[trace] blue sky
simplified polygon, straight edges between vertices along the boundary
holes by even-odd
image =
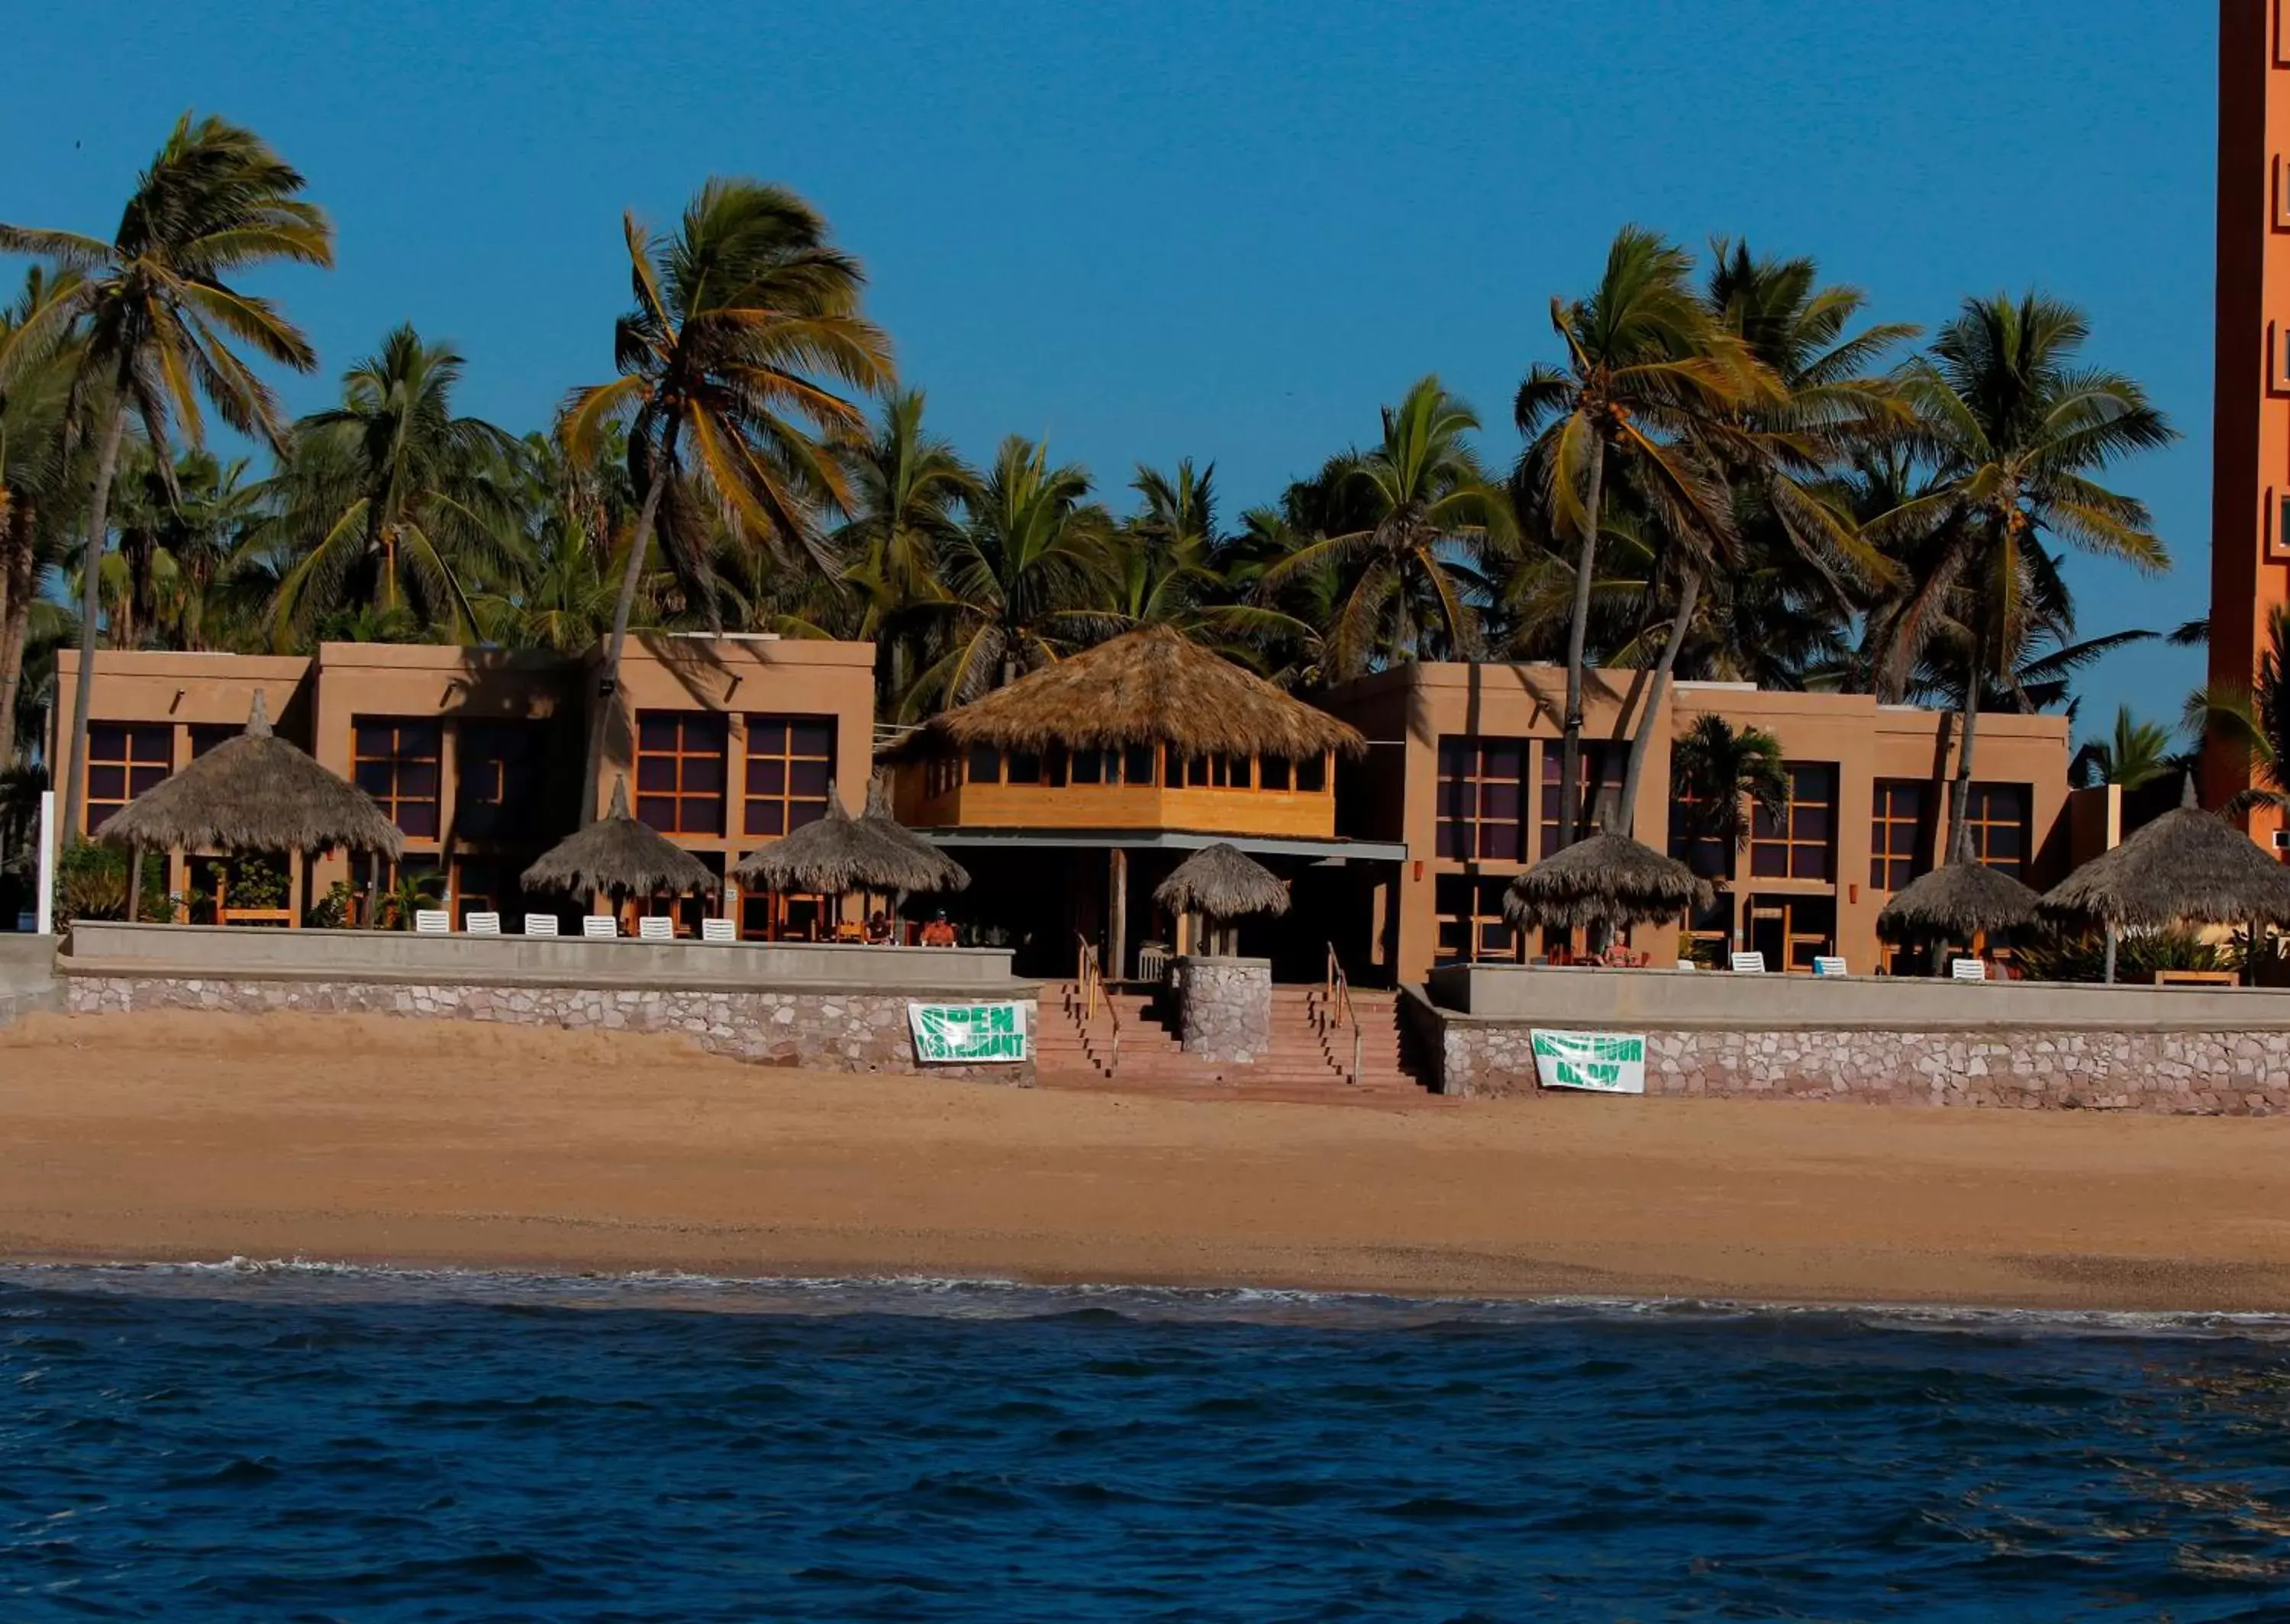
[[[1814,253],[1830,276],[1866,287],[1879,317],[1937,324],[1966,292],[2041,285],[2089,309],[2095,359],[2142,378],[2188,438],[2118,477],[2153,504],[2179,567],[2160,581],[2096,564],[2074,566],[2084,632],[2172,625],[2206,606],[2215,24],[2207,5],[2147,0],[1738,0],[1277,4],[997,3],[653,7],[559,4],[236,5],[175,3],[16,8],[10,94],[0,101],[0,219],[108,233],[132,174],[185,106],[253,125],[303,170],[340,227],[340,268],[268,279],[319,343],[324,371],[286,387],[297,411],[330,401],[335,375],[399,319],[457,341],[470,358],[463,406],[519,430],[540,426],[567,385],[610,376],[610,324],[626,298],[620,212],[665,221],[711,172],[784,180],[816,202],[867,268],[907,380],[929,389],[933,419],[975,457],[1016,430],[1087,464],[1118,506],[1134,463],[1213,459],[1231,514],[1374,430],[1376,407],[1430,371],[1479,406],[1491,460],[1512,456],[1508,399],[1526,364],[1552,357],[1548,300],[1587,285],[1616,226],[1638,220],[1693,244],[1729,232],[1765,251]],[[2085,683],[2086,729],[2122,701],[2164,718],[2200,674],[2196,655],[2145,648],[2117,655]]]

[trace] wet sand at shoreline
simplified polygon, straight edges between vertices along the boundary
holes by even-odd
[[[157,1013],[100,1017],[34,1016],[0,1033],[0,1256],[17,1260],[213,1260],[236,1256],[561,1272],[666,1269],[741,1276],[906,1275],[1114,1284],[1229,1284],[1485,1297],[1579,1294],[2151,1309],[2290,1311],[2290,1121],[1587,1097],[1446,1102],[1397,1110],[1044,1089],[751,1068],[662,1038],[351,1017]]]

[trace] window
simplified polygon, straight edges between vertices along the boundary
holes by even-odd
[[[442,725],[435,719],[355,717],[353,721],[354,782],[367,793],[405,836],[420,839],[436,839],[440,828]]]
[[[1517,962],[1520,956],[1520,934],[1502,916],[1502,899],[1509,882],[1507,877],[1447,875],[1437,878],[1435,894],[1438,916],[1435,954],[1438,962]]]
[[[1581,748],[1579,819],[1575,835],[1578,839],[1596,828],[1602,796],[1618,802],[1626,763],[1626,748],[1611,741],[1583,740]],[[1542,803],[1540,821],[1540,857],[1548,858],[1561,849],[1560,833],[1563,749],[1557,741],[1546,741],[1541,748]]]
[[[779,836],[825,816],[835,752],[836,727],[831,718],[750,716],[747,720],[747,751],[743,830],[748,836]]]
[[[244,733],[244,725],[229,723],[217,724],[193,724],[189,729],[190,755],[193,761],[201,758],[217,746]]]
[[[1686,863],[1696,875],[1708,879],[1732,878],[1737,846],[1734,836],[1706,804],[1674,782],[1669,813],[1669,856]],[[1709,832],[1714,826],[1722,832]]]
[[[1123,783],[1133,786],[1150,787],[1155,784],[1157,774],[1157,747],[1150,744],[1124,746],[1121,751]]]
[[[1930,851],[1926,838],[1927,785],[1914,780],[1878,780],[1874,788],[1871,839],[1870,886],[1878,892],[1897,892],[1930,865],[1928,860],[1919,862],[1919,852]]]
[[[537,835],[544,749],[540,729],[527,723],[462,721],[456,729],[457,801],[455,824],[457,835],[478,840],[528,839]]]
[[[1292,786],[1292,763],[1285,757],[1265,756],[1259,759],[1259,788],[1272,791],[1287,791]]]
[[[1750,852],[1753,877],[1833,880],[1834,821],[1838,770],[1831,764],[1787,764],[1790,796],[1779,818],[1761,807],[1753,810]]]
[[[1095,748],[1073,748],[1069,758],[1069,782],[1075,785],[1097,785],[1109,780],[1108,767],[1111,767],[1112,780],[1117,782],[1118,757],[1114,756],[1109,762],[1108,753]]]
[[[978,784],[994,784],[1001,781],[1002,763],[1000,751],[993,746],[973,746],[967,754],[967,781]]]
[[[1295,764],[1294,787],[1297,791],[1304,793],[1324,793],[1326,788],[1327,757],[1317,755],[1299,759]]]
[[[1213,757],[1197,755],[1187,757],[1185,763],[1185,782],[1188,787],[1207,787],[1212,783]]]
[[[1975,856],[1985,866],[2023,879],[2030,844],[2030,808],[2031,798],[2030,786],[1978,783],[1970,786],[1966,820]]]
[[[1438,740],[1437,855],[1444,859],[1516,862],[1525,860],[1528,742],[1525,740],[1448,736]]]
[[[89,727],[85,793],[85,829],[92,835],[126,804],[164,780],[172,772],[172,726],[167,724],[141,724],[96,723]]]
[[[1044,757],[1039,751],[1013,750],[1006,755],[1006,780],[1013,785],[1040,785],[1044,780]]]
[[[925,790],[930,796],[938,796],[950,792],[958,787],[962,780],[963,764],[958,758],[949,756],[933,756],[928,759],[925,769]]]
[[[727,718],[712,712],[639,712],[637,762],[637,819],[661,834],[723,835],[726,779]]]

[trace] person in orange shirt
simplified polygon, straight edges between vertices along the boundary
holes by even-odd
[[[953,947],[957,943],[956,932],[944,912],[940,910],[925,927],[921,935],[922,945],[928,947]]]

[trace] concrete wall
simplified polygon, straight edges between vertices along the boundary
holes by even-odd
[[[2038,1028],[2066,1029],[2243,1030],[2290,1033],[2290,989],[2193,987],[2167,988],[2006,981],[1961,983],[1921,978],[1740,976],[1721,972],[1541,968],[1483,964],[1443,966],[1427,982],[1430,1001],[1444,1009],[1478,1018],[1565,1027],[1886,1029]]]
[[[669,988],[699,986],[726,988],[798,988],[1005,997],[1032,991],[1012,976],[1009,949],[906,948],[834,944],[652,942],[565,938],[429,936],[388,932],[295,931],[83,921],[76,924],[63,967],[68,975],[113,973],[203,978],[448,981]]]
[[[7,933],[0,935],[0,1026],[31,1011],[62,1008],[62,996],[55,974],[57,937]]]

